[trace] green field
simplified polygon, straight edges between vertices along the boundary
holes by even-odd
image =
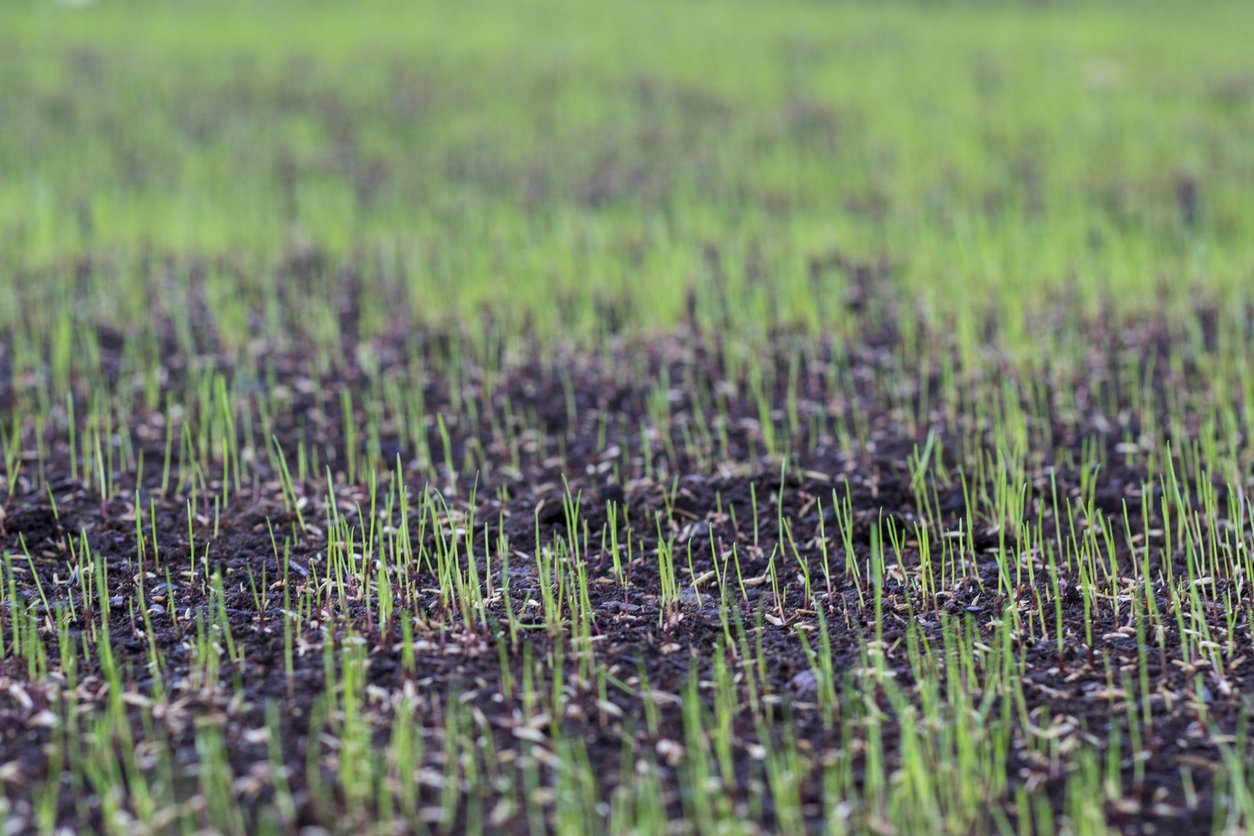
[[[573,2],[20,2],[0,5],[0,820],[6,832],[560,832],[1240,832],[1254,825],[1254,744],[1246,734],[1254,683],[1254,245],[1254,4],[1233,2]]]

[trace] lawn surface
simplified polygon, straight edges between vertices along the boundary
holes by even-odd
[[[943,4],[469,2],[18,3],[0,6],[0,641],[0,820],[6,832],[518,832],[1228,832],[1254,827],[1254,745],[1247,732],[1254,667],[1254,155],[1254,7],[1247,3]]]

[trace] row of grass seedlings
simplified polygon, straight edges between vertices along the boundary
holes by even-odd
[[[377,526],[377,568],[372,569],[377,580],[375,595],[378,606],[378,619],[379,629],[385,649],[391,649],[394,638],[394,627],[398,601],[404,602],[403,568],[400,550],[397,545],[397,533],[400,527],[396,522],[398,515],[403,518],[407,515],[402,470],[398,456],[397,469],[389,475],[387,496],[382,510],[377,516],[372,509],[371,520],[372,527]]]
[[[1138,551],[1125,505],[1125,528],[1133,563],[1137,567],[1132,596],[1135,605],[1136,623],[1135,627],[1138,646],[1138,683],[1141,692],[1142,708],[1141,720],[1148,731],[1152,732],[1152,701],[1150,687],[1148,656],[1152,647],[1157,646],[1159,672],[1168,670],[1167,649],[1167,625],[1162,612],[1166,601],[1160,602],[1160,593],[1165,583],[1161,567],[1156,577],[1152,576],[1150,541],[1163,532],[1151,528],[1152,523],[1150,498],[1155,492],[1154,482],[1142,484],[1141,492],[1140,513],[1143,528],[1140,534],[1140,562],[1136,561]],[[1173,558],[1164,552],[1162,556],[1167,562]]]
[[[887,528],[887,535],[893,551],[895,566],[888,571],[890,577],[895,575],[901,589],[903,601],[895,604],[895,609],[906,613],[907,618],[913,620],[915,616],[915,585],[920,589],[926,589],[926,581],[922,573],[922,566],[916,580],[912,582],[912,576],[905,564],[905,529],[899,527],[895,520],[891,520]],[[926,593],[921,596],[926,603]]]
[[[701,683],[695,664],[691,669],[681,697],[681,710],[684,730],[683,759],[678,780],[683,788],[681,795],[686,816],[703,832],[715,832],[718,824],[727,823],[733,816],[731,800],[727,793],[728,786],[725,767],[720,766],[716,753],[730,749],[730,741],[721,739],[723,727],[710,728],[710,720],[700,693]]]
[[[627,724],[624,728],[622,751],[615,789],[611,793],[608,829],[612,832],[661,832],[666,829],[669,818],[666,801],[666,791],[659,776],[660,768],[647,750],[637,752],[635,727]]]
[[[744,685],[745,702],[755,715],[760,711],[769,682],[766,676],[765,658],[762,653],[761,636],[762,615],[760,609],[755,613],[754,634],[757,641],[756,648],[750,644],[749,633],[739,607],[734,610],[735,644],[735,657],[739,660],[740,678]]]
[[[699,372],[690,366],[687,370],[684,391],[688,393],[688,404],[690,412],[690,420],[683,422],[681,428],[684,435],[683,449],[686,455],[695,459],[696,468],[703,473],[713,470],[718,462],[727,461],[730,457],[726,447],[718,447],[726,437],[721,431],[717,440],[713,434],[726,424],[721,417],[716,415],[717,403],[711,392],[708,376]],[[598,448],[604,449],[604,437],[602,433]]]
[[[660,441],[663,466],[658,473],[662,477],[679,471],[679,461],[674,441],[674,431],[672,401],[672,391],[670,383],[670,372],[668,366],[663,365],[660,370],[658,379],[649,389],[645,399],[647,421],[643,426],[648,428],[647,438],[655,437]]]
[[[230,664],[235,692],[243,691],[244,654],[245,646],[236,642],[227,607],[224,576],[221,569],[215,569],[211,583],[209,602],[214,620],[210,627],[210,643],[214,652],[221,656]],[[217,643],[220,637],[221,644]]]
[[[940,529],[939,501],[935,497],[936,486],[928,477],[928,470],[932,463],[934,455],[936,462],[940,461],[942,443],[934,431],[929,430],[922,448],[916,443],[907,459],[907,465],[910,472],[911,491],[914,496],[916,513],[923,525],[936,530]]]
[[[1225,734],[1211,721],[1207,723],[1224,767],[1215,771],[1214,816],[1214,827],[1217,832],[1241,832],[1247,830],[1254,821],[1254,776],[1250,775],[1250,765],[1251,742],[1249,738],[1249,715],[1244,711],[1238,716],[1235,734]]]
[[[818,518],[818,522],[814,540],[810,541],[812,546],[817,545],[820,557],[820,567],[823,577],[825,592],[825,607],[834,607],[835,592],[833,583],[825,516],[822,497],[816,497],[815,501]],[[816,603],[815,609],[819,608]]]
[[[534,558],[536,573],[536,589],[540,596],[539,604],[544,622],[544,626],[550,638],[558,638],[562,633],[563,622],[561,608],[565,587],[565,573],[561,571],[558,552],[561,542],[560,540],[552,544],[546,544],[541,533],[539,514],[540,509],[537,505],[534,514]],[[532,601],[527,601],[529,607]]]
[[[863,579],[864,571],[858,560],[854,545],[854,517],[851,491],[847,480],[844,487],[844,500],[839,498],[834,488],[832,492],[832,504],[844,557],[844,565],[843,569],[845,577],[852,579],[858,599],[858,609],[865,609],[865,595]]]
[[[555,832],[565,834],[593,833],[602,829],[603,817],[597,809],[601,806],[596,772],[592,767],[585,742],[578,735],[564,735],[554,742],[552,771],[554,775],[553,798],[553,825]]]
[[[814,679],[818,703],[826,727],[832,727],[839,704],[833,654],[827,618],[822,607],[815,607],[815,614],[818,625],[817,648],[813,646],[807,635],[807,625],[797,623],[796,632],[810,667],[810,672]]]
[[[449,520],[441,517],[443,496],[429,483],[425,483],[418,504],[418,531],[410,530],[408,521],[400,521],[403,528],[400,540],[406,574],[414,573],[406,583],[413,592],[411,606],[416,614],[425,609],[423,603],[425,594],[435,593],[433,613],[434,621],[442,624],[453,616],[454,610],[460,607],[454,576],[456,569],[450,554],[451,550],[460,548],[455,531],[448,530]],[[418,553],[414,554],[414,541],[418,544]]]
[[[716,760],[718,777],[725,792],[735,785],[736,778],[736,765],[734,747],[735,722],[742,709],[742,704],[734,673],[734,662],[727,657],[734,652],[733,647],[720,636],[712,656],[711,685],[713,708],[711,720],[713,756]]]
[[[885,677],[886,668],[881,654],[865,640],[860,645],[857,666],[853,672],[853,677],[860,685],[852,692],[858,697],[850,700],[848,715],[849,734],[841,737],[847,739],[852,752],[854,741],[861,741],[861,784],[856,795],[862,816],[869,821],[883,822],[888,784],[888,764],[884,744],[884,725],[889,716],[880,708],[881,682]]]
[[[757,428],[763,448],[760,452],[755,449],[755,437],[751,434],[748,438],[750,444],[749,460],[756,460],[760,454],[773,461],[784,451],[783,443],[777,437],[774,415],[774,406],[775,401],[773,381],[767,364],[760,362],[754,362],[749,365],[747,380],[748,392],[756,407],[756,416]]]
[[[1045,550],[1049,547],[1044,519],[1046,506],[1045,497],[1038,492],[1042,486],[1038,478],[1024,484],[1022,512],[1024,516],[1019,541],[1016,546],[1020,570],[1019,575],[1020,581],[1015,591],[1015,599],[1023,609],[1028,635],[1034,640],[1038,639],[1037,629],[1039,625],[1039,639],[1043,641],[1048,635],[1048,624],[1046,618],[1046,599],[1042,592],[1042,585],[1038,580],[1038,573],[1046,570]],[[1022,580],[1022,570],[1025,566],[1027,570],[1026,586]],[[1035,508],[1035,522],[1031,516]]]
[[[381,610],[383,603],[380,593],[379,577],[382,573],[379,568],[380,538],[378,495],[378,472],[371,466],[366,488],[369,501],[368,512],[364,512],[359,498],[355,504],[356,518],[360,527],[360,551],[350,553],[357,572],[354,585],[366,619],[365,630],[367,635],[376,636],[376,620],[380,632],[384,621]]]
[[[384,376],[381,385],[381,399],[398,441],[403,448],[412,451],[414,464],[421,473],[429,471],[432,461],[428,436],[429,422],[425,400],[425,381],[420,370],[424,367],[417,356],[412,356],[407,366],[409,370],[409,379],[399,379],[394,375]]]
[[[104,825],[109,831],[120,830],[133,821],[148,827],[172,826],[175,821],[187,821],[188,808],[177,799],[172,752],[162,724],[154,721],[152,704],[137,695],[138,721],[110,697],[110,711],[95,714],[85,729],[79,727],[79,711],[72,693],[64,692],[67,700],[61,713],[61,737],[53,749],[46,787],[51,793],[64,779],[83,788],[90,787],[102,804]],[[50,821],[55,819],[55,807],[45,813]],[[138,739],[134,737],[133,724],[141,734]]]
[[[1169,527],[1169,519],[1175,519],[1177,527],[1169,543],[1175,542],[1184,555],[1185,575],[1170,586],[1171,606],[1176,619],[1177,633],[1179,637],[1182,669],[1188,673],[1195,673],[1204,649],[1206,619],[1200,589],[1208,581],[1201,563],[1204,557],[1198,553],[1204,548],[1200,511],[1190,498],[1186,487],[1176,480],[1174,465],[1168,469],[1167,478],[1171,488],[1169,504],[1164,504],[1165,527]],[[1167,559],[1167,565],[1172,568],[1175,560]]]
[[[735,645],[731,629],[730,613],[737,611],[735,601],[730,598],[731,593],[728,582],[730,568],[729,563],[732,557],[731,552],[724,552],[721,537],[716,538],[714,527],[710,526],[707,530],[708,538],[707,542],[712,569],[700,577],[692,579],[694,590],[712,578],[717,586],[719,600],[717,607],[722,632],[720,639],[729,649]],[[721,495],[715,500],[721,504]]]
[[[580,683],[586,684],[591,682],[596,666],[594,650],[594,641],[599,632],[595,622],[594,610],[591,599],[589,556],[589,531],[586,519],[581,514],[582,492],[572,496],[569,484],[564,481],[563,508],[566,530],[565,545],[561,546],[559,554],[564,551],[566,558],[564,571],[569,575],[569,602],[572,650],[578,661]]]
[[[1203,574],[1212,578],[1211,585],[1213,592],[1216,569],[1219,565],[1219,551],[1215,547],[1216,540],[1213,521],[1217,517],[1213,509],[1210,513],[1193,514],[1191,527],[1196,530],[1192,539],[1201,544],[1198,550],[1202,552]],[[1107,555],[1111,557],[1110,570],[1103,562],[1095,562],[1090,569],[1090,575],[1096,578],[1098,568],[1112,581],[1117,573],[1117,568],[1113,562],[1113,554],[1109,521],[1099,514],[1097,525],[1090,524],[1089,530],[1095,531],[1094,538],[1105,543]],[[1120,604],[1115,592],[1108,595],[1102,594],[1100,597],[1111,602],[1111,606],[1117,608]],[[1203,493],[1203,503],[1213,503],[1213,499]],[[1203,519],[1209,521],[1205,528],[1200,524]],[[890,538],[894,536],[894,532],[889,531]],[[1195,595],[1201,596],[1201,592],[1196,592]],[[790,532],[786,530],[786,534],[790,536]],[[1099,548],[1094,544],[1095,551]],[[1196,583],[1189,586],[1196,587]],[[143,549],[141,536],[141,549]]]
[[[658,626],[669,636],[681,617],[681,593],[675,560],[675,534],[663,535],[661,524],[661,514],[656,519],[657,537],[657,553],[659,587],[658,602],[659,615]]]
[[[602,555],[609,554],[613,576],[624,595],[624,603],[628,603],[629,587],[628,573],[632,565],[631,553],[632,533],[627,506],[624,502],[609,500],[606,504],[606,522],[601,545]],[[627,533],[624,542],[620,544],[620,514]],[[626,548],[626,555],[624,555],[624,544]],[[625,562],[627,569],[623,569]]]
[[[3,561],[3,575],[0,579],[0,631],[7,625],[8,639],[4,656],[24,663],[24,674],[29,681],[37,682],[42,680],[48,669],[46,649],[40,631],[39,619],[35,611],[39,605],[39,600],[25,601],[26,594],[19,594],[17,574],[26,574],[26,568],[19,566],[15,567],[10,553],[6,549]],[[5,644],[4,635],[0,632],[0,649]],[[23,584],[22,593],[28,592]]]
[[[338,664],[338,682],[327,684],[328,693],[339,692],[338,709],[330,718],[332,731],[338,737],[336,778],[343,795],[348,816],[358,826],[371,819],[371,806],[378,796],[376,787],[383,780],[386,758],[375,758],[373,737],[374,725],[370,707],[366,697],[366,678],[369,662],[365,639],[350,628],[336,652]]]
[[[149,580],[157,581],[164,576],[169,578],[169,566],[162,566],[158,537],[156,500],[150,497],[148,512],[148,531],[145,532],[143,508],[140,495],[136,490],[135,499],[135,518],[138,567],[133,574],[135,599],[128,602],[128,606],[138,608],[144,627],[143,633],[148,646],[149,656],[149,671],[154,683],[154,697],[159,700],[164,692],[163,669],[163,659],[157,645],[157,638],[152,615],[164,613],[159,600],[150,607],[146,585]],[[173,592],[168,582],[164,592],[167,605],[173,605]],[[151,539],[151,568],[147,565],[149,536]],[[131,617],[134,632],[134,616],[132,612]]]
[[[1010,631],[1004,618],[989,638],[993,645],[984,644],[979,629],[969,616],[961,621],[942,616],[942,649],[938,660],[944,660],[944,676],[937,679],[944,682],[946,691],[943,707],[936,706],[940,716],[932,718],[927,727],[939,735],[943,750],[938,754],[933,768],[958,794],[948,794],[967,814],[998,796],[1005,779],[1005,758],[1008,753],[1008,723],[1009,697],[1000,689],[1021,687],[1014,679],[999,673],[989,651],[997,649],[1005,663],[1011,663],[1011,654],[997,639],[997,631],[1009,639]],[[1001,716],[995,718],[989,715],[996,701],[1001,703]]]
[[[430,558],[426,547],[428,516],[425,504],[430,501],[429,487],[424,489],[417,512],[411,516],[409,490],[404,479],[402,465],[398,457],[396,473],[393,478],[397,491],[396,520],[391,529],[391,544],[392,562],[398,574],[396,586],[399,599],[412,615],[416,616],[422,612],[421,590],[419,577],[425,557],[428,562]],[[411,518],[417,520],[417,531],[411,530]],[[418,543],[418,553],[414,552],[414,542]]]
[[[195,746],[197,761],[198,793],[194,801],[199,810],[196,818],[198,825],[226,833],[239,833],[248,832],[244,813],[236,799],[234,789],[236,777],[230,762],[230,748],[223,729],[215,722],[201,722],[196,725]]]
[[[789,551],[798,568],[798,577],[802,582],[804,591],[801,606],[803,610],[816,608],[818,604],[813,595],[810,565],[809,560],[801,554],[792,533],[791,522],[785,518],[783,509],[787,470],[789,463],[788,455],[781,461],[779,486],[776,497],[777,551],[782,554],[785,548]],[[782,605],[780,611],[781,621],[783,618]]]
[[[11,505],[13,497],[19,493],[19,480],[23,462],[21,414],[15,411],[11,417],[10,426],[6,428],[3,422],[0,422],[0,459],[2,459],[3,471],[0,475],[3,479],[4,502],[0,509],[6,513],[0,516],[1,522]]]

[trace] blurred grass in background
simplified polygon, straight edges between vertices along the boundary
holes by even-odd
[[[12,341],[16,366],[103,322],[133,335],[207,318],[222,349],[240,348],[259,331],[275,344],[306,339],[336,345],[348,310],[359,338],[405,323],[473,334],[489,317],[500,339],[600,341],[612,330],[639,335],[673,329],[687,316],[750,343],[781,327],[840,337],[892,315],[902,330],[954,340],[967,355],[988,336],[1012,364],[1063,344],[1071,319],[1187,310],[1198,295],[1242,317],[1254,275],[1254,63],[1247,48],[1254,12],[1251,3],[942,5],[512,2],[426,3],[102,3],[81,7],[23,1],[0,9],[0,333]]]

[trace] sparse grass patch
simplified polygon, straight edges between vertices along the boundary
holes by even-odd
[[[11,831],[417,832],[968,832],[1242,831],[1251,825],[1248,661],[1254,634],[1252,343],[1254,85],[1243,35],[1252,22],[1246,5],[809,5],[490,3],[445,8],[377,0],[351,5],[12,4],[0,13],[0,233],[0,818]]]

